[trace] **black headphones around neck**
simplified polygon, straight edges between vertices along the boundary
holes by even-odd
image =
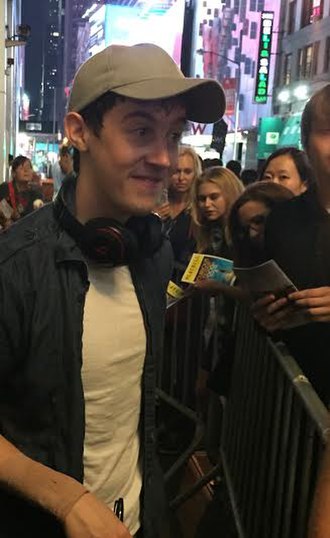
[[[89,221],[85,224],[81,224],[75,217],[73,209],[76,180],[71,179],[64,182],[54,202],[55,215],[61,225],[74,239],[85,256],[94,262],[111,266],[126,265],[139,258],[150,256],[159,249],[163,240],[161,219],[153,213],[142,217],[131,217],[125,225],[115,220],[107,218],[96,218]]]

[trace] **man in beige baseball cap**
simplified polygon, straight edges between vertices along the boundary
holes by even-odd
[[[142,44],[131,47],[111,46],[88,60],[79,70],[74,81],[65,122],[67,136],[75,151],[77,177],[64,182],[56,199],[14,226],[13,231],[0,237],[0,327],[1,351],[0,371],[2,400],[0,422],[5,425],[0,436],[1,538],[14,538],[27,535],[37,538],[158,538],[162,533],[162,488],[155,460],[155,368],[162,351],[162,330],[164,325],[166,288],[172,272],[170,244],[162,232],[160,220],[152,212],[169,176],[176,168],[179,142],[187,120],[215,122],[223,115],[225,104],[222,88],[216,81],[185,78],[168,54],[155,45]]]
[[[223,90],[218,82],[210,79],[192,78],[186,78],[172,59],[164,50],[154,44],[141,44],[130,47],[114,45],[108,47],[85,62],[78,71],[74,80],[70,98],[68,110],[78,112],[107,92],[111,91],[118,95],[143,101],[165,99],[176,96],[182,95],[186,107],[188,120],[205,123],[213,123],[219,120],[225,112],[225,99]]]

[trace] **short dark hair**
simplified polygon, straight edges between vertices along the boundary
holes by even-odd
[[[84,120],[88,128],[91,129],[94,135],[98,137],[103,126],[103,120],[105,113],[112,109],[115,105],[118,99],[125,99],[119,96],[114,93],[109,91],[101,96],[81,110],[79,113]],[[75,148],[73,148],[73,166],[74,170],[78,175],[80,166],[80,155],[79,151]]]
[[[268,166],[272,160],[278,157],[287,155],[291,157],[294,162],[302,182],[309,186],[314,182],[314,174],[305,151],[298,149],[294,147],[288,146],[289,147],[284,147],[277,150],[270,155],[264,164],[260,172],[259,177],[260,180],[263,180],[263,177]]]
[[[308,144],[310,135],[313,129],[313,125],[316,123],[323,123],[325,120],[329,122],[330,116],[330,84],[328,84],[312,95],[312,96],[306,104],[302,114],[301,123],[301,137],[302,145],[305,150],[308,150]]]
[[[231,160],[227,162],[226,167],[226,168],[230,170],[239,178],[240,178],[240,174],[242,169],[241,163],[239,161],[235,160]]]
[[[103,126],[103,120],[105,113],[112,109],[115,105],[118,100],[124,98],[119,96],[114,93],[109,91],[94,101],[79,112],[89,129],[91,129],[95,135],[95,136],[99,136],[101,130]]]
[[[247,186],[257,181],[258,178],[258,174],[256,170],[254,169],[245,169],[241,172],[241,176],[240,178],[244,186]]]
[[[30,159],[28,157],[21,155],[19,155],[12,161],[11,166],[12,172],[15,172],[18,167],[25,164],[27,161],[31,163]]]

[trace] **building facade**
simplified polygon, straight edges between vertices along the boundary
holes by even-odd
[[[9,155],[15,155],[16,151],[16,139],[18,131],[18,125],[21,105],[24,93],[24,57],[25,53],[24,48],[26,36],[21,36],[19,26],[22,22],[21,15],[21,0],[0,0],[0,20],[4,22],[0,27],[0,39],[2,43],[0,55],[0,140],[1,147],[0,158],[0,183],[8,178],[8,161]]]
[[[283,25],[280,41],[275,83],[273,109],[274,114],[282,119],[284,124],[280,139],[280,145],[291,145],[300,146],[300,119],[303,108],[311,95],[326,84],[330,83],[330,0],[282,0],[281,10]]]
[[[87,9],[90,8],[93,3],[97,4],[101,4],[101,1],[83,0],[72,0],[70,1],[66,1],[65,10],[64,41],[65,43],[63,61],[63,76],[65,92],[68,94],[78,64],[82,63],[80,60],[81,49],[79,39],[81,29],[86,27],[86,21],[82,18]]]
[[[239,159],[246,167],[256,165],[257,133],[260,118],[271,116],[272,106],[272,91],[275,71],[280,19],[280,0],[225,0],[220,3],[215,0],[200,0],[196,5],[195,29],[193,37],[191,75],[196,76],[210,76],[220,81],[224,87],[227,101],[225,120],[228,126],[228,132],[223,157],[224,161],[234,158]],[[203,132],[211,138],[212,127],[202,126]],[[259,95],[257,95],[257,84],[259,79]]]

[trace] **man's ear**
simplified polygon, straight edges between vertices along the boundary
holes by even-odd
[[[88,140],[89,130],[84,120],[80,114],[75,112],[69,112],[64,119],[64,123],[65,133],[71,145],[81,152],[85,152],[88,148]]]

